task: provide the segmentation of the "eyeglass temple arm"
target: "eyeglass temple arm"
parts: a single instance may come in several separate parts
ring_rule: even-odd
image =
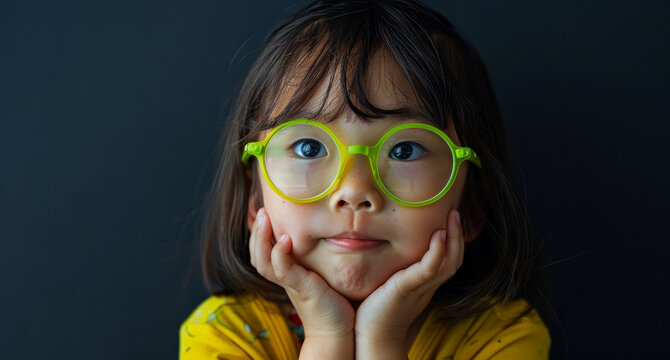
[[[471,149],[467,147],[458,147],[456,150],[456,158],[459,159],[468,160],[472,162],[480,168],[481,168],[481,161],[477,154]]]
[[[262,155],[264,149],[264,145],[260,142],[250,142],[245,145],[241,160],[244,165],[248,165],[248,161],[250,156],[254,156],[259,157]]]

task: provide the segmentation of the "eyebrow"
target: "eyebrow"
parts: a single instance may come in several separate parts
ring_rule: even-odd
[[[375,119],[414,118],[430,123],[433,123],[426,111],[420,107],[416,106],[409,106],[407,107],[402,107],[391,110],[401,110],[397,113],[393,114],[382,114],[377,118],[369,118],[373,120]],[[299,110],[289,118],[306,118],[311,120],[322,121],[326,119],[334,119],[333,114],[322,111],[317,115],[317,110],[308,110],[303,108]],[[360,118],[357,115],[356,118]]]
[[[420,118],[425,120],[426,121],[431,121],[429,114],[422,108],[418,106],[408,106],[410,107],[402,108],[404,110],[394,116],[401,116],[415,118]]]

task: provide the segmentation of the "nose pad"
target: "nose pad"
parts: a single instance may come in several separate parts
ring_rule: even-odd
[[[381,208],[383,200],[373,176],[368,158],[361,155],[355,155],[350,158],[345,167],[341,180],[335,189],[330,195],[329,200],[329,206],[335,211],[345,210],[360,211],[376,211]]]

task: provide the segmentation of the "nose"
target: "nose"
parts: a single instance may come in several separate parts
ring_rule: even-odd
[[[370,166],[368,158],[362,155],[354,155],[349,160],[345,167],[341,180],[335,189],[330,195],[329,200],[329,207],[334,211],[360,211],[371,212],[378,211],[382,206],[383,199],[374,179]]]

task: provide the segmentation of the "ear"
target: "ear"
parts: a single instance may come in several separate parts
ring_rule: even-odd
[[[485,223],[485,217],[482,211],[475,209],[474,212],[467,222],[469,237],[464,239],[466,243],[471,242],[479,236],[483,230]],[[484,199],[488,199],[490,192],[490,185],[486,178],[482,178],[482,181],[478,187],[481,194]]]
[[[484,217],[481,212],[477,212],[468,222],[469,232],[470,236],[468,238],[464,239],[465,243],[468,243],[479,236],[483,229],[484,225]]]
[[[251,232],[257,216],[257,214],[260,208],[258,199],[256,199],[255,191],[252,192],[253,187],[254,177],[251,170],[247,170],[246,173],[248,194],[247,199],[248,199],[247,216],[247,225],[250,232]]]

